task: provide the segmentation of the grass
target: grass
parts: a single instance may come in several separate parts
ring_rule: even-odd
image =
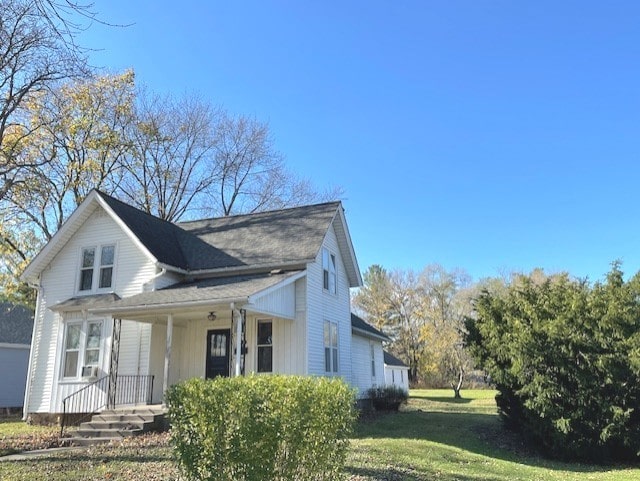
[[[418,481],[428,480],[459,481],[564,480],[623,481],[640,479],[640,467],[611,466],[603,467],[564,463],[546,460],[522,445],[517,437],[503,430],[497,415],[493,391],[463,391],[463,400],[453,400],[452,391],[434,390],[414,390],[409,403],[400,413],[381,416],[359,423],[348,456],[345,472],[351,481],[397,480]],[[115,446],[94,447],[87,450],[52,453],[46,457],[14,462],[0,462],[0,480],[87,480],[91,479],[139,481],[179,479],[165,435],[152,435]],[[39,428],[13,426],[9,423],[0,423],[0,439],[7,436],[5,429],[20,435],[20,429],[30,430]]]

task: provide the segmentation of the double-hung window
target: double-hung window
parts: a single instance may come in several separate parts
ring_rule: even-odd
[[[99,366],[102,340],[103,321],[91,321],[67,323],[64,342],[63,378],[80,378],[86,371],[82,368],[90,368]]]
[[[335,255],[331,253],[327,248],[323,248],[322,254],[323,272],[323,288],[332,294],[336,294],[337,279],[336,272],[336,260]]]
[[[272,320],[264,321],[258,321],[257,336],[257,372],[261,373],[272,372],[273,348],[272,325]]]
[[[104,245],[97,247],[87,247],[82,249],[80,273],[79,286],[79,291],[84,292],[94,291],[96,286],[99,289],[108,289],[112,288],[113,282],[113,274],[115,255],[115,245]]]
[[[325,373],[338,373],[338,334],[337,325],[335,322],[325,321],[324,325],[324,329]]]
[[[373,343],[370,343],[370,347],[371,365],[371,374],[372,378],[376,378],[375,359],[375,348]]]

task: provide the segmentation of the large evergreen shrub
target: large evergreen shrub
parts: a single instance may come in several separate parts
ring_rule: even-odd
[[[475,302],[475,317],[467,319],[467,344],[476,359],[491,377],[499,392],[497,399],[499,410],[510,426],[517,428],[548,453],[556,457],[589,461],[638,460],[640,451],[640,274],[626,282],[616,263],[604,282],[591,286],[585,281],[574,280],[565,275],[550,277],[537,282],[531,277],[520,277],[501,293],[483,292]]]
[[[340,479],[350,435],[356,415],[354,408],[355,392],[339,379],[277,376],[252,376],[209,380],[193,379],[172,387],[168,394],[171,434],[179,464],[189,478],[196,480],[236,481],[333,480]]]

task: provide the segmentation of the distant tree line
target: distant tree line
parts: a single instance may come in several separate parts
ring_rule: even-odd
[[[143,210],[168,221],[252,212],[338,198],[343,193],[336,188],[321,191],[288,169],[284,157],[276,148],[268,124],[249,116],[233,114],[196,96],[162,96],[136,85],[133,71],[114,74],[100,74],[88,66],[86,52],[76,41],[84,23],[98,20],[90,5],[67,0],[0,0],[0,219],[0,294],[6,298],[29,303],[33,302],[31,289],[18,283],[17,277],[34,255],[55,233],[91,190],[97,188]]]

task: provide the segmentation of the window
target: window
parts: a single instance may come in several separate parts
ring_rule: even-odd
[[[325,248],[323,248],[322,260],[323,264],[323,288],[333,294],[337,293],[336,292],[336,262],[335,255],[331,253]]]
[[[325,321],[324,326],[324,337],[325,359],[325,372],[330,373],[338,373],[338,337],[337,324],[333,322]]]
[[[392,369],[391,371],[392,377],[392,384],[395,384],[395,370]]]
[[[261,373],[266,372],[272,372],[272,352],[273,347],[272,330],[272,321],[258,321],[257,346],[257,372]]]
[[[115,252],[115,245],[106,245],[98,248],[94,247],[82,248],[80,275],[79,286],[79,291],[93,291],[96,283],[99,289],[108,289],[112,287]],[[96,269],[96,252],[99,252],[99,262]]]
[[[374,379],[376,377],[375,360],[375,353],[374,344],[370,343],[371,366],[371,374]]]
[[[92,366],[98,366],[100,359],[102,332],[102,321],[90,321],[82,323],[71,323],[67,324],[64,346],[64,353],[63,378],[76,378],[80,377],[82,368]],[[85,362],[81,365],[82,360]]]

